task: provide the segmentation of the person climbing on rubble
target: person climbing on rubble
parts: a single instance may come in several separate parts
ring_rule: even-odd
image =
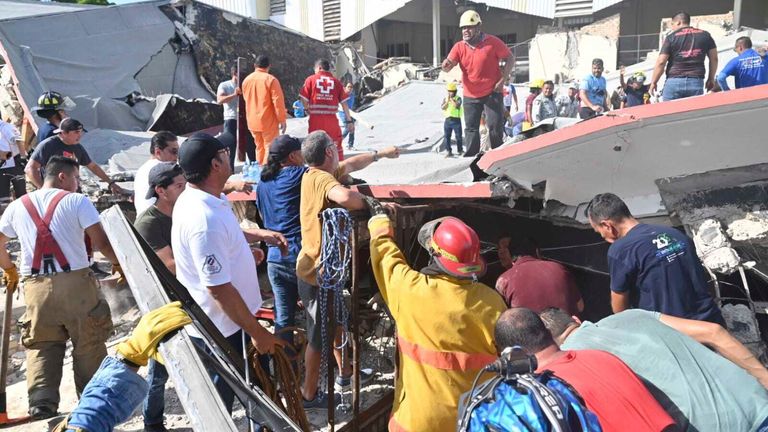
[[[151,138],[149,150],[150,158],[138,168],[134,177],[134,197],[133,201],[137,217],[156,202],[156,196],[147,197],[150,190],[149,179],[149,174],[152,168],[163,162],[176,162],[178,158],[179,144],[177,136],[171,132],[167,131],[159,131]]]
[[[454,44],[446,59],[442,63],[442,70],[449,73],[457,64],[462,71],[463,103],[467,148],[465,156],[474,158],[480,151],[480,140],[479,131],[481,114],[485,112],[487,126],[489,131],[491,148],[498,148],[503,142],[503,127],[505,118],[502,92],[505,80],[513,69],[515,62],[514,54],[510,50],[497,36],[487,34],[482,31],[482,21],[480,15],[475,10],[467,10],[461,15],[459,26],[462,33],[462,40]],[[499,66],[500,62],[504,63],[503,67]]]
[[[355,135],[354,128],[351,129],[347,127],[347,121],[350,120],[355,124],[355,119],[346,115],[341,104],[337,111],[337,115],[340,127],[342,131],[342,140],[348,137],[347,149],[351,151],[354,147]],[[350,113],[354,110],[357,96],[354,91],[354,85],[349,81],[345,86],[345,91],[347,95],[347,106]]]
[[[619,109],[647,104],[651,104],[650,100],[651,96],[649,90],[649,86],[644,84],[646,78],[645,74],[641,71],[636,72],[630,76],[626,83],[624,79],[625,73],[625,68],[622,66],[620,70],[620,84],[624,92],[624,96],[621,101]]]
[[[177,278],[189,291],[201,308],[231,345],[237,355],[242,356],[248,344],[252,344],[260,354],[273,353],[275,344],[284,345],[283,341],[273,335],[259,323],[255,316],[262,303],[255,260],[248,242],[264,241],[269,244],[276,245],[287,253],[287,241],[280,233],[262,229],[242,230],[222,191],[231,173],[228,156],[229,146],[216,138],[204,133],[196,133],[184,142],[179,151],[179,163],[188,184],[176,201],[172,214],[171,243]],[[235,393],[217,372],[210,370],[213,381],[227,409],[231,413]],[[210,352],[204,341],[197,332],[191,331],[193,343]]]
[[[586,214],[593,229],[612,245],[608,248],[608,262],[610,275],[611,305],[614,314],[632,307],[630,300],[634,290],[638,293],[637,308],[659,312],[676,317],[713,322],[725,326],[720,309],[716,305],[708,287],[705,271],[697,255],[693,242],[683,233],[673,228],[641,223],[633,217],[625,203],[616,195],[609,193],[595,195],[587,206]]]
[[[315,62],[314,69],[314,74],[306,78],[299,95],[309,117],[309,133],[319,130],[325,131],[337,145],[339,161],[344,161],[344,155],[342,141],[342,132],[336,114],[340,105],[345,117],[345,124],[348,133],[355,133],[355,124],[350,114],[348,105],[349,95],[344,90],[343,84],[332,74],[330,62],[326,59],[320,59]]]
[[[567,94],[561,95],[556,98],[557,116],[560,117],[577,118],[578,114],[580,101],[578,95],[579,91],[578,84],[572,81],[568,86],[567,90]]]
[[[554,83],[548,79],[543,85],[541,93],[534,99],[532,107],[532,120],[534,125],[548,118],[553,118],[557,116],[557,108],[554,97]]]
[[[245,102],[247,123],[254,140],[256,149],[255,158],[259,165],[267,164],[267,157],[270,144],[278,135],[284,133],[287,127],[286,122],[287,115],[283,91],[279,80],[269,73],[271,65],[270,59],[264,55],[259,55],[255,62],[255,70],[242,81],[242,96]]]
[[[540,313],[540,317],[558,345],[565,350],[599,350],[608,352],[620,358],[646,383],[649,390],[683,430],[720,432],[765,430],[768,425],[768,371],[750,351],[718,324],[678,318],[663,314],[636,309],[618,313],[594,323],[582,322],[560,309],[550,308]]]
[[[111,180],[99,165],[90,159],[90,155],[80,143],[81,136],[86,132],[81,122],[71,118],[65,118],[54,132],[58,135],[53,136],[38,144],[25,168],[25,172],[28,182],[36,189],[43,187],[44,168],[52,156],[63,156],[75,160],[79,165],[87,168],[102,181],[107,183],[110,191],[115,194],[126,194],[125,190],[120,187],[115,181]]]
[[[680,430],[675,422],[627,365],[614,355],[603,351],[593,350],[561,351],[543,322],[534,311],[524,308],[511,308],[503,313],[496,323],[494,333],[495,343],[499,350],[517,346],[535,355],[538,362],[538,373],[549,369],[559,378],[567,382],[581,395],[590,411],[596,414],[603,432],[628,431],[670,432]]]
[[[152,198],[155,202],[143,212],[139,214],[134,224],[135,228],[161,260],[172,274],[176,274],[175,263],[171,243],[172,214],[176,201],[185,188],[186,184],[182,169],[175,162],[161,162],[152,167],[148,175],[148,188],[144,198]],[[164,393],[168,374],[163,364],[151,359],[147,376],[149,390],[143,405],[144,428],[145,432],[161,432],[165,431],[163,414],[165,405]]]
[[[444,138],[440,150],[446,152],[446,157],[452,157],[451,140],[452,132],[456,139],[457,155],[460,156],[463,154],[462,129],[461,119],[463,110],[461,97],[457,96],[457,86],[455,82],[451,82],[446,85],[447,95],[443,100],[441,104],[441,108],[445,117],[444,124]]]
[[[672,18],[670,27],[672,31],[666,36],[659,53],[654,69],[649,89],[649,94],[654,95],[658,83],[666,68],[666,78],[662,94],[662,100],[667,101],[704,94],[704,90],[712,90],[715,84],[715,75],[718,63],[718,52],[716,44],[709,32],[690,26],[691,18],[688,13],[682,11],[675,14]],[[704,59],[708,57],[708,66],[705,70]]]
[[[385,210],[379,206],[380,210],[369,220],[371,264],[379,290],[397,326],[399,372],[395,387],[394,404],[389,424],[389,431],[430,431],[441,432],[455,429],[460,395],[470,390],[474,377],[486,366],[496,359],[497,353],[493,340],[493,326],[506,307],[502,298],[488,286],[477,281],[485,273],[486,264],[480,254],[480,241],[475,231],[456,217],[444,217],[424,224],[418,234],[418,242],[430,253],[430,263],[419,272],[410,267],[394,239],[394,227]]]
[[[739,55],[735,58],[731,59],[721,71],[716,75],[716,80],[721,90],[725,91],[730,90],[726,80],[727,76],[734,76],[735,89],[757,86],[756,85],[768,84],[768,57],[764,46],[761,50],[762,54],[753,48],[752,40],[747,36],[741,36],[735,42],[734,51]]]
[[[537,79],[532,81],[529,85],[529,94],[526,99],[525,106],[525,117],[524,121],[522,125],[522,131],[529,129],[533,124],[533,103],[536,98],[541,93],[544,83],[544,79]]]
[[[147,394],[148,384],[138,373],[139,368],[147,365],[148,361],[162,363],[162,357],[158,351],[159,344],[178,330],[192,322],[187,313],[182,310],[180,302],[173,302],[160,307],[143,315],[134,329],[130,337],[118,345],[116,354],[105,358],[83,391],[77,406],[68,416],[52,429],[52,432],[105,432],[112,431],[114,427],[128,419]]]
[[[4,269],[4,278],[9,289],[15,288],[19,274],[7,250],[7,239],[18,238],[21,245],[21,275],[24,285],[25,314],[19,319],[22,346],[26,347],[27,379],[29,414],[36,420],[56,416],[60,399],[59,390],[67,341],[73,342],[72,361],[77,392],[81,392],[106,355],[105,343],[112,330],[110,308],[99,289],[99,284],[90,269],[84,238],[87,232],[95,249],[99,250],[119,270],[118,261],[100,223],[98,211],[87,197],[75,192],[79,184],[79,164],[72,159],[62,156],[51,156],[45,168],[45,180],[41,188],[11,203],[0,218],[0,267]]]
[[[581,313],[584,308],[584,303],[579,290],[572,275],[562,264],[552,261],[541,259],[538,246],[532,238],[519,235],[512,237],[505,237],[499,240],[498,253],[502,266],[508,269],[497,279],[495,287],[510,307],[525,307],[538,312],[548,307],[556,306],[563,309],[574,315]]]
[[[47,91],[40,95],[36,106],[31,109],[40,117],[45,119],[46,123],[39,127],[37,133],[37,142],[41,143],[45,140],[56,134],[54,131],[59,128],[62,121],[69,116],[67,112],[73,110],[76,106],[72,100],[54,91]]]
[[[321,325],[318,320],[321,315],[319,310],[317,273],[320,263],[322,227],[319,215],[322,211],[332,206],[340,206],[349,210],[358,210],[366,208],[365,196],[342,185],[338,180],[354,171],[363,169],[381,158],[399,158],[399,149],[393,146],[379,151],[368,152],[354,156],[342,162],[338,161],[339,151],[337,143],[324,131],[318,130],[309,134],[302,144],[302,156],[308,167],[301,177],[301,183],[298,197],[293,178],[297,174],[290,172],[286,173],[289,190],[293,198],[291,208],[295,209],[295,199],[300,199],[299,207],[301,234],[301,247],[296,262],[296,271],[299,295],[306,311],[306,333],[308,342],[306,347],[304,364],[305,370],[302,391],[305,409],[326,408],[328,396],[318,390],[322,348]],[[339,374],[336,379],[336,391],[351,388],[352,367],[342,359],[341,350],[336,348],[339,344],[341,335],[339,330],[334,346],[334,355],[339,368]],[[361,384],[365,384],[372,379],[374,375],[361,372]],[[295,214],[286,214],[285,218],[291,218],[290,224],[295,224]]]
[[[592,62],[592,72],[581,80],[579,87],[581,106],[579,113],[581,119],[589,119],[608,111],[608,97],[605,77],[602,76],[604,69],[603,59],[595,58]]]

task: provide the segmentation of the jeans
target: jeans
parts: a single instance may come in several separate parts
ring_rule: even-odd
[[[692,96],[702,95],[703,93],[704,82],[703,78],[683,77],[674,77],[666,79],[662,93],[662,99],[666,101],[684,98]]]
[[[168,373],[165,367],[154,360],[150,360],[149,365],[149,369],[147,379],[149,386],[149,391],[143,405],[144,425],[152,425],[163,424],[164,420],[164,397],[165,385],[168,379]]]
[[[252,134],[246,130],[245,134],[246,148],[245,152],[248,160],[251,162],[256,161],[255,144]],[[223,131],[228,132],[234,137],[237,137],[237,119],[228,119],[224,120]],[[237,152],[237,140],[235,143],[230,149],[230,161],[231,167],[234,171],[234,163]]]
[[[451,137],[452,131],[456,138],[457,150],[457,154],[461,154],[463,150],[461,118],[447,117],[444,122],[444,140],[440,150],[447,150],[448,154],[452,154],[451,147]]]
[[[477,98],[463,97],[463,103],[467,149],[465,156],[474,156],[478,154],[480,150],[480,142],[479,127],[482,114],[485,113],[485,121],[489,134],[491,148],[497,148],[503,143],[503,125],[504,121],[503,104],[503,97],[501,93],[493,92],[483,98]]]
[[[295,325],[295,316],[298,297],[298,287],[295,262],[268,262],[268,277],[274,293],[275,309],[275,332],[278,333],[281,329]],[[286,333],[278,336],[290,343],[293,343],[292,334]]]
[[[348,136],[348,141],[347,145],[349,149],[350,148],[354,147],[355,133],[354,131],[350,133],[346,125],[342,128],[342,140]]]

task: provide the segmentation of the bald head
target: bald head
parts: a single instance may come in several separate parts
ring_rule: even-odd
[[[550,346],[555,345],[552,336],[538,315],[532,310],[525,308],[511,308],[504,312],[499,318],[496,324],[494,332],[494,336],[497,347],[501,350],[507,347],[520,346],[531,353],[537,353]]]

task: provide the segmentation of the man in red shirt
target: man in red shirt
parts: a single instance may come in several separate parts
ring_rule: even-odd
[[[347,130],[350,134],[354,132],[354,124],[347,105],[349,95],[345,92],[343,84],[330,72],[330,61],[321,58],[315,62],[315,74],[308,77],[300,91],[300,97],[309,115],[309,133],[318,130],[323,130],[330,135],[337,147],[339,160],[343,161],[342,133],[337,116],[338,106],[341,105],[345,115]]]
[[[468,10],[460,17],[460,25],[463,40],[455,44],[442,64],[442,71],[449,72],[458,64],[462,71],[463,97],[466,142],[468,143],[465,156],[476,156],[480,149],[479,128],[481,115],[485,109],[485,119],[489,134],[492,149],[502,145],[503,135],[504,107],[502,94],[504,81],[514,66],[514,55],[504,43],[497,37],[483,33],[480,29],[482,22],[478,13],[473,10]],[[500,61],[505,61],[502,69],[499,65]]]
[[[500,350],[506,347],[519,346],[536,355],[538,363],[538,372],[550,370],[567,382],[581,395],[590,410],[596,414],[604,431],[674,431],[679,429],[675,422],[650,393],[632,370],[617,357],[607,352],[594,350],[561,351],[537,314],[530,309],[522,308],[513,308],[504,312],[500,317],[495,327],[495,343]]]
[[[518,238],[512,239],[505,237],[500,240],[498,252],[502,265],[509,269],[497,279],[496,289],[502,296],[509,307],[526,307],[538,313],[549,307],[556,307],[565,311],[572,315],[577,315],[583,310],[584,304],[577,286],[573,277],[564,266],[556,262],[540,259],[538,248],[533,240],[529,238]]]

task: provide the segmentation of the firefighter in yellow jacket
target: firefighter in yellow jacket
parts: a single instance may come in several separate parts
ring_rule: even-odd
[[[425,224],[419,232],[419,242],[432,254],[430,264],[420,272],[411,268],[393,239],[393,226],[386,214],[378,214],[369,221],[371,258],[374,274],[381,293],[395,320],[397,327],[400,368],[395,387],[395,399],[389,426],[389,431],[455,431],[459,397],[463,393],[469,391],[474,378],[483,367],[495,360],[497,354],[493,341],[493,330],[498,317],[506,308],[504,300],[492,289],[476,280],[484,273],[486,266],[479,252],[479,240],[477,234],[459,219],[452,217],[441,218]]]

